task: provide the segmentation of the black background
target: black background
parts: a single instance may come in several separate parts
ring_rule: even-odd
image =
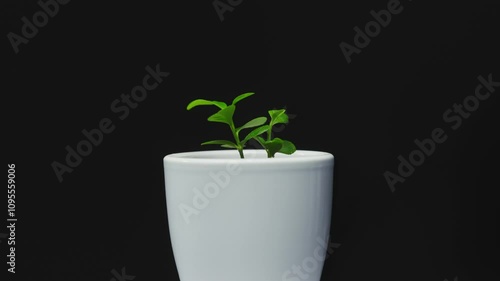
[[[1,242],[2,280],[111,280],[113,269],[135,276],[135,280],[179,280],[171,250],[166,215],[162,158],[172,152],[204,149],[200,142],[227,134],[227,128],[206,122],[209,108],[188,112],[184,107],[194,98],[229,101],[238,94],[250,91],[257,93],[240,104],[236,118],[264,115],[269,108],[285,107],[294,118],[278,135],[293,141],[299,149],[323,150],[335,154],[334,204],[331,233],[333,242],[341,244],[326,261],[322,280],[457,280],[491,280],[498,275],[498,196],[498,125],[499,87],[455,131],[441,117],[445,111],[474,93],[480,75],[500,82],[498,51],[498,11],[493,1],[401,1],[403,10],[348,63],[338,45],[343,42],[353,45],[355,25],[362,28],[373,19],[369,12],[387,8],[388,1],[278,1],[244,1],[220,19],[211,1],[92,1],[71,1],[60,9],[16,55],[7,35],[10,31],[21,36],[22,16],[30,18],[41,9],[35,1],[2,1],[2,101],[5,112],[4,143],[8,163],[16,164],[16,275],[6,273],[7,240]],[[398,155],[406,156],[417,147],[413,140],[429,138],[433,129],[444,128],[448,138],[392,193],[383,175],[385,171],[397,172]],[[95,129],[102,118],[111,118],[116,128],[59,183],[51,165],[55,161],[64,163],[67,145],[74,148],[84,137],[80,131]],[[156,67],[171,74],[121,121],[110,109],[110,103],[142,82],[147,66]]]

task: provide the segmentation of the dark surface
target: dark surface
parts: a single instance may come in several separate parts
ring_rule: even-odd
[[[294,141],[298,148],[329,151],[336,156],[332,241],[341,245],[326,262],[322,280],[454,280],[491,280],[498,275],[498,196],[498,144],[499,87],[455,130],[442,118],[445,111],[474,93],[480,75],[500,82],[498,51],[498,10],[491,1],[440,3],[414,0],[400,2],[403,8],[348,64],[339,46],[342,41],[352,45],[356,26],[363,28],[372,18],[370,10],[386,9],[389,1],[293,2],[244,1],[220,20],[211,1],[137,1],[108,4],[73,1],[61,6],[57,14],[26,44],[21,44],[16,55],[7,35],[11,32],[21,34],[23,15],[30,19],[41,7],[34,1],[11,1],[1,3],[2,33],[2,93],[5,112],[4,147],[8,163],[16,163],[16,275],[6,273],[7,242],[1,242],[2,280],[112,280],[112,270],[135,276],[134,280],[179,280],[171,251],[166,215],[162,158],[169,153],[201,149],[200,142],[226,134],[226,128],[205,122],[209,109],[189,112],[184,108],[194,97],[229,101],[238,94],[251,90],[257,94],[240,104],[238,116],[259,116],[271,108],[286,107],[293,118],[279,136]],[[386,171],[397,173],[399,154],[406,158],[416,147],[413,140],[429,138],[434,128],[442,128],[448,138],[402,183],[397,183],[393,193],[383,176]],[[80,131],[97,128],[101,119],[109,117],[115,127],[89,155],[59,182],[50,164],[65,161],[67,144],[74,148],[84,137]],[[142,82],[147,66],[156,67],[171,74],[123,119],[109,108],[113,101]]]

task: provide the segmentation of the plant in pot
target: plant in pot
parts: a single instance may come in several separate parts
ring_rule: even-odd
[[[222,145],[220,150],[198,150],[173,153],[163,157],[168,224],[176,267],[181,281],[255,281],[300,280],[319,281],[327,252],[332,205],[333,174],[334,156],[328,152],[296,149],[294,143],[273,136],[272,131],[274,125],[288,123],[288,116],[285,109],[269,110],[269,117],[256,117],[240,126],[235,125],[233,119],[237,103],[255,94],[251,92],[239,95],[229,104],[220,101],[197,99],[187,105],[188,110],[200,106],[212,106],[218,109],[207,121],[228,124],[232,136],[232,140],[215,140],[203,142],[202,145]],[[251,149],[247,146],[252,140],[261,147]]]

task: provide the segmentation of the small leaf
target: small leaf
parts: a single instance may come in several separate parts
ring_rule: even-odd
[[[294,153],[296,151],[296,147],[295,146],[292,142],[285,140],[283,140],[283,144],[281,148],[278,152],[290,155]]]
[[[268,112],[271,118],[270,124],[272,126],[276,124],[285,123],[285,124],[288,123],[288,116],[285,112],[285,109],[281,109],[279,110],[269,110]]]
[[[202,99],[198,99],[191,101],[187,106],[187,110],[189,110],[197,106],[208,105],[214,105],[220,108],[221,109],[223,109],[227,107],[226,103],[218,101],[213,101]]]
[[[273,140],[267,141],[264,143],[264,147],[265,147],[268,153],[268,157],[274,157],[275,153],[279,152],[281,149],[283,145],[283,140],[282,140],[279,138],[274,138]]]
[[[202,143],[201,145],[221,145],[222,147],[233,148],[237,148],[237,145],[234,143],[230,141],[226,140],[214,140],[210,141],[207,141]]]
[[[241,94],[235,98],[232,102],[232,105],[234,105],[241,100],[254,94],[253,92],[249,92],[247,93]]]
[[[210,116],[207,120],[213,122],[219,122],[224,123],[230,125],[234,122],[232,120],[235,109],[235,105],[231,105],[227,107]]]
[[[237,149],[237,146],[223,144],[223,145],[220,146],[224,148]]]
[[[259,126],[263,124],[267,121],[267,118],[265,117],[258,117],[256,118],[255,118],[245,124],[237,129],[236,131],[239,133],[242,129],[250,128]]]
[[[248,141],[253,138],[255,138],[265,132],[269,129],[269,125],[264,125],[262,126],[254,129],[240,142],[243,144],[244,144]]]
[[[227,104],[225,102],[217,101],[212,101],[214,105],[215,105],[221,109],[223,109],[227,107]]]

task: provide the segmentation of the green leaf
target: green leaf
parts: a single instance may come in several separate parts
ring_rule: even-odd
[[[265,132],[269,129],[269,125],[263,125],[263,126],[253,129],[241,142],[242,146],[244,144],[251,139],[254,138],[258,137],[260,135]],[[259,142],[261,141],[259,140],[258,140]]]
[[[214,105],[220,108],[221,109],[223,109],[227,107],[227,104],[225,102],[217,101],[212,101]]]
[[[278,110],[269,110],[268,112],[271,118],[270,125],[272,126],[276,124],[283,123],[288,123],[288,116],[285,112],[285,109],[282,109]]]
[[[264,144],[264,146],[268,153],[268,157],[274,157],[275,153],[279,152],[283,146],[283,140],[282,140],[279,138],[274,138],[273,140],[267,141]]]
[[[282,144],[283,144],[281,148],[278,152],[290,155],[294,153],[296,151],[296,147],[295,146],[292,142],[285,140],[284,139]]]
[[[227,145],[224,144],[220,146],[224,148],[237,149],[238,148],[235,144],[234,146],[232,145]]]
[[[263,124],[267,121],[267,118],[265,117],[257,117],[248,122],[242,126],[238,128],[237,128],[236,132],[238,133],[243,129],[255,127],[259,126]]]
[[[198,99],[191,101],[187,106],[187,110],[189,110],[197,106],[208,105],[214,105],[220,108],[221,109],[223,109],[227,107],[226,103],[218,101],[213,101],[202,99]]]
[[[201,145],[221,145],[222,147],[231,148],[237,148],[237,145],[234,143],[230,141],[226,140],[214,140],[210,141],[207,141],[202,143]]]
[[[224,123],[230,125],[233,123],[233,116],[235,109],[235,105],[231,105],[227,107],[210,116],[207,120],[213,122],[219,122]]]
[[[253,92],[249,92],[247,93],[241,94],[235,98],[234,99],[232,102],[232,105],[234,105],[241,100],[254,94]]]

